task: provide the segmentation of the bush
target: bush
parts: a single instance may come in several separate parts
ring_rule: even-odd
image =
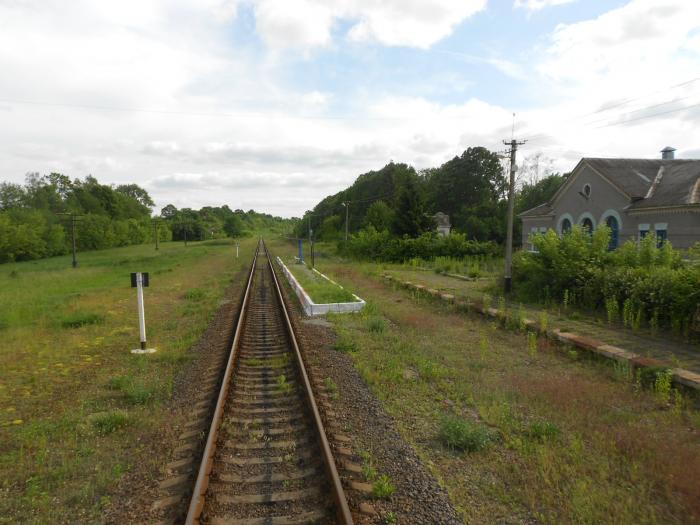
[[[386,323],[384,319],[377,316],[375,316],[368,319],[367,323],[367,327],[370,332],[375,333],[383,333],[386,327]]]
[[[116,411],[98,415],[92,419],[92,424],[100,434],[109,434],[127,426],[130,422],[129,416],[121,411]]]
[[[390,479],[388,475],[380,475],[374,482],[372,486],[372,494],[373,498],[378,499],[389,499],[391,495],[395,492],[395,488]]]
[[[465,235],[456,233],[445,237],[439,236],[434,233],[427,233],[415,238],[400,238],[392,236],[388,231],[378,232],[371,226],[354,235],[349,239],[347,249],[343,243],[339,243],[339,250],[355,258],[384,262],[403,262],[413,259],[432,259],[436,257],[464,258],[468,256],[483,255],[495,255],[498,250],[497,244],[490,242],[480,242],[467,239]]]
[[[440,440],[447,446],[452,449],[470,452],[475,452],[486,448],[495,438],[494,433],[484,425],[474,422],[455,417],[448,417],[443,420],[440,430]]]
[[[603,226],[590,235],[576,226],[571,232],[561,237],[551,230],[545,234],[534,236],[533,243],[538,252],[521,252],[514,258],[513,275],[520,300],[548,302],[567,293],[571,304],[606,312],[611,321],[618,316],[617,304],[621,309],[622,319],[626,324],[637,328],[643,323],[686,331],[691,327],[700,303],[700,266],[683,263],[680,254],[667,242],[657,248],[655,236],[650,235],[638,243],[629,241],[616,251],[607,251],[610,230]]]

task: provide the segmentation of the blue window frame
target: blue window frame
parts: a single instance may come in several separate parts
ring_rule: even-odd
[[[591,219],[587,217],[582,220],[581,225],[582,227],[589,235],[593,233],[593,223]]]
[[[611,236],[609,245],[608,249],[611,251],[617,249],[619,242],[619,224],[617,220],[614,216],[609,216],[606,220],[606,225],[610,228],[611,232]]]
[[[562,234],[565,234],[570,232],[572,228],[572,224],[570,220],[568,218],[564,218],[561,225],[561,230]]]
[[[656,232],[656,239],[657,247],[661,247],[666,242],[667,238],[667,230],[665,229],[657,229]]]

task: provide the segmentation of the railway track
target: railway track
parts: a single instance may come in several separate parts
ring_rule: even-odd
[[[312,523],[352,524],[352,519],[289,317],[269,255],[261,240],[254,257],[233,342],[186,517],[186,524],[285,525]]]

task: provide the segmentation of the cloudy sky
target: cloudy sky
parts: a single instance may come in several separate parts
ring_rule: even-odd
[[[555,169],[570,170],[581,156],[656,157],[663,146],[675,146],[679,157],[700,157],[700,2],[693,0],[125,0],[118,1],[0,0],[0,180],[22,182],[27,171],[60,172],[76,178],[91,174],[106,183],[136,182],[149,190],[159,208],[170,202],[178,207],[228,204],[233,208],[256,209],[286,216],[299,216],[323,197],[347,186],[362,172],[380,168],[390,160],[409,163],[419,169],[438,165],[471,146],[482,145],[498,151],[509,138],[515,112],[515,137],[529,140],[519,153],[524,156],[540,153],[552,159]]]

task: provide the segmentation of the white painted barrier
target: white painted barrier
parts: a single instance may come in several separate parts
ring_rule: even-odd
[[[318,304],[313,301],[281,259],[277,256],[277,260],[283,272],[299,299],[307,316],[323,315],[330,312],[335,313],[344,313],[360,311],[365,306],[366,302],[356,295],[352,294],[357,300],[356,302],[332,303]],[[317,274],[339,288],[344,289],[342,286],[315,269],[312,270]]]

